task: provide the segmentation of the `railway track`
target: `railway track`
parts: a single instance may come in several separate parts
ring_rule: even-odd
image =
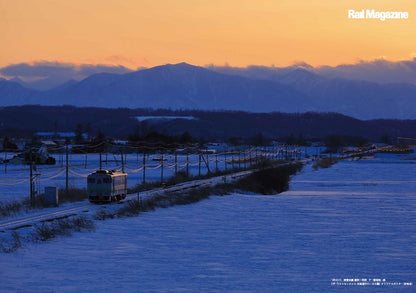
[[[8,219],[0,220],[0,232],[4,232],[7,230],[17,230],[21,228],[28,227],[44,222],[67,217],[83,214],[91,214],[101,207],[103,206],[101,205],[92,204],[87,201],[74,203],[59,207],[45,209],[30,213],[19,215]],[[138,199],[138,195],[143,200],[149,200],[156,195],[167,192],[178,192],[219,183],[232,181],[242,177],[254,171],[252,170],[248,170],[235,173],[204,179],[186,182],[163,188],[158,188],[142,192],[139,194],[128,194],[124,200],[120,202],[111,204],[123,204],[128,201]]]
[[[65,206],[42,210],[32,213],[24,214],[11,218],[0,220],[0,232],[5,232],[5,230],[16,230],[25,227],[29,227],[39,223],[81,214],[91,214],[103,205],[90,204],[86,199],[85,201],[71,204]],[[135,200],[139,198],[142,200],[149,200],[158,195],[167,192],[178,192],[201,187],[222,183],[231,182],[247,175],[257,170],[254,169],[219,176],[180,183],[175,185],[162,188],[157,188],[134,194],[128,194],[125,199],[119,202],[110,204],[110,206],[114,204],[123,204],[131,200]],[[361,155],[369,152],[364,152],[362,153],[352,154],[340,157],[340,159],[346,159]],[[307,163],[313,160],[310,159],[306,159],[297,162]],[[279,164],[279,166],[289,165],[296,162],[289,162],[287,163]]]
[[[9,230],[16,230],[20,228],[27,227],[40,222],[49,221],[55,219],[62,218],[83,213],[89,212],[91,206],[82,201],[82,204],[78,203],[76,206],[72,205],[70,207],[60,208],[53,208],[53,211],[50,210],[26,214],[0,221],[0,231]]]

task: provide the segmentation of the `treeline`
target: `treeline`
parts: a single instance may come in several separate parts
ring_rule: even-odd
[[[237,111],[204,111],[192,110],[176,111],[164,109],[155,110],[149,109],[136,109],[80,108],[72,106],[62,106],[58,107],[29,105],[25,106],[0,108],[0,138],[9,137],[31,137],[37,132],[75,132],[80,129],[89,137],[95,137],[100,132],[117,139],[128,139],[132,141],[153,136],[157,133],[163,136],[157,138],[164,140],[179,138],[185,133],[196,139],[230,141],[234,144],[252,140],[252,145],[278,139],[293,144],[302,144],[334,135],[342,137],[358,137],[371,141],[390,141],[394,143],[397,136],[416,137],[416,120],[376,120],[364,121],[334,113],[304,113],[300,114],[276,113],[253,113]],[[137,119],[141,116],[170,116],[169,119]],[[172,119],[171,116],[187,117],[187,119]]]

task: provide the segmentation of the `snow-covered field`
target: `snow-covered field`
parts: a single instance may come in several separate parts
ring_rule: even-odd
[[[161,154],[154,154],[146,155],[146,168],[145,172],[146,182],[160,181],[163,176],[164,182],[175,174],[175,170],[185,172],[188,170],[190,175],[198,175],[199,171],[203,175],[207,173],[207,164],[211,171],[229,169],[235,167],[244,167],[248,165],[243,163],[226,163],[226,161],[241,159],[245,158],[249,160],[250,152],[245,154],[236,152],[232,154],[225,155],[221,153],[217,155],[214,154],[204,155],[200,162],[198,154],[180,154],[176,156],[172,154],[163,154],[163,172],[162,167]],[[29,198],[30,190],[30,174],[28,165],[15,165],[10,164],[0,164],[0,202]],[[43,193],[46,186],[56,186],[61,189],[65,187],[66,181],[66,161],[65,154],[51,154],[56,160],[56,164],[51,166],[47,165],[38,165],[33,173],[35,175],[34,188],[37,193]],[[69,154],[69,172],[68,181],[70,187],[85,188],[87,175],[95,171],[99,168],[99,163],[100,159],[99,154]],[[126,154],[124,157],[124,169],[128,174],[128,187],[132,187],[143,182],[143,154]],[[102,154],[102,168],[109,170],[122,170],[121,154],[109,154]],[[14,154],[8,153],[0,153],[0,159],[8,159],[12,158]],[[260,155],[260,151],[256,152],[251,148],[251,153],[252,159],[256,154]],[[310,148],[309,153],[314,154],[318,152],[317,148]],[[270,150],[267,150],[267,156],[271,155]]]
[[[0,164],[0,201],[4,201],[17,200],[25,198],[29,198],[30,189],[29,184],[29,166],[24,165]],[[34,181],[35,189],[38,193],[43,193],[46,186],[58,186],[60,189],[65,187],[65,179],[66,175],[65,158],[64,154],[55,154],[56,164],[52,166],[44,165],[37,165],[34,174],[37,174]],[[69,158],[69,175],[68,179],[70,187],[85,188],[87,175],[95,171],[99,168],[99,154],[78,155],[71,154]],[[163,163],[163,175],[161,171],[161,155],[150,155],[146,157],[146,182],[156,181],[160,181],[162,176],[164,180],[174,175],[175,171],[175,159],[174,155],[165,155]],[[143,158],[141,154],[130,154],[126,156],[124,169],[128,174],[128,187],[132,187],[143,182]],[[107,154],[109,155],[102,155],[102,168],[110,170],[122,170],[121,155]],[[224,156],[208,155],[210,169],[214,171],[217,166],[221,170],[232,167],[232,164],[225,165]],[[199,175],[199,157],[195,154],[190,154],[188,158],[189,162],[189,174],[194,175]],[[177,155],[177,171],[187,171],[186,155]],[[201,174],[207,174],[207,169],[205,163],[201,161]]]
[[[313,170],[309,165],[292,180],[289,192],[273,196],[235,194],[223,197],[215,196],[195,204],[156,210],[136,217],[97,222],[97,230],[91,233],[75,233],[70,237],[61,237],[44,243],[28,245],[14,253],[0,255],[0,292],[248,292],[416,292],[416,162],[392,156],[378,156],[371,160],[340,162],[328,169]],[[386,279],[383,286],[359,286],[330,284],[345,279]],[[403,282],[411,282],[413,286],[406,286]]]

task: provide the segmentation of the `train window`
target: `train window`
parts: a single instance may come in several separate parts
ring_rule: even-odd
[[[90,183],[95,183],[95,178],[88,178],[87,182]]]
[[[111,178],[104,178],[103,181],[103,183],[111,183]]]

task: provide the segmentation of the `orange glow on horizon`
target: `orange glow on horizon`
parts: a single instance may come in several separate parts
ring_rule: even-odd
[[[157,1],[151,0],[75,0],[69,1],[39,0],[0,0],[0,34],[2,41],[0,48],[0,68],[11,64],[44,60],[79,64],[83,63],[123,65],[130,68],[149,67],[163,64],[184,62],[202,66],[210,64],[243,67],[248,65],[285,66],[301,61],[315,66],[354,63],[360,60],[374,60],[384,55],[385,59],[395,61],[413,58],[416,53],[416,8],[415,0],[350,0],[346,1],[324,0],[315,1],[303,0],[161,0]],[[347,17],[348,9],[373,9],[381,11],[409,11],[409,20],[352,20]]]

